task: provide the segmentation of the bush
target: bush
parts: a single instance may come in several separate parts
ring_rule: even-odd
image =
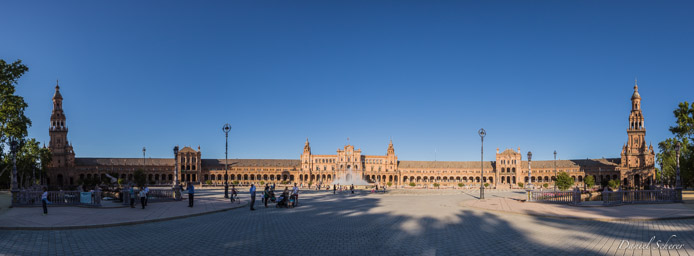
[[[207,185],[211,185],[212,183],[212,181],[210,180],[206,180],[205,184]]]
[[[413,182],[411,182],[410,181],[409,186],[414,187],[417,185]]]
[[[546,183],[545,183],[542,185],[545,189],[548,188],[549,185]]]
[[[440,186],[440,184],[439,183],[435,183],[432,185],[436,188],[439,188]]]
[[[566,190],[569,188],[574,185],[574,179],[569,176],[566,172],[560,172],[557,176],[557,182],[556,180],[557,186],[560,190]]]
[[[239,183],[239,181],[238,180],[234,180],[233,183],[234,185],[238,185]]]
[[[260,181],[259,183],[260,185],[264,185],[266,183],[264,181]]]
[[[594,180],[593,176],[592,176],[589,175],[585,177],[584,182],[585,184],[588,188],[592,188],[595,184],[595,180]]]
[[[459,188],[460,187],[463,187],[465,185],[462,183],[458,183]]]
[[[490,184],[488,183],[484,183],[484,185],[487,189],[488,188]]]
[[[517,183],[518,187],[523,188],[524,187],[524,183],[523,182],[519,182]]]
[[[117,181],[118,185],[121,186],[125,183],[125,179],[121,178],[120,177]]]
[[[385,184],[389,187],[392,186],[392,182],[388,182]]]
[[[614,190],[618,190],[616,189],[620,186],[620,182],[619,180],[615,180],[613,179],[608,182],[608,186],[614,191]]]

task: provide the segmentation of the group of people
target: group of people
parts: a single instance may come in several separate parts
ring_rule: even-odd
[[[294,185],[291,192],[290,192],[288,187],[286,187],[280,196],[276,199],[275,190],[275,184],[270,185],[266,183],[262,196],[262,201],[267,209],[269,201],[277,202],[277,207],[294,207],[298,205],[299,189],[295,182]],[[253,211],[256,209],[254,208],[256,197],[256,188],[254,184],[251,184],[250,193],[251,201],[250,206],[250,210]]]
[[[144,187],[140,187],[138,194],[137,192],[137,196],[138,198],[139,196],[142,209],[143,209],[147,206],[148,200],[149,187],[146,184]],[[130,186],[129,190],[130,200],[130,207],[132,208],[136,208],[134,207],[136,199],[135,186]]]
[[[334,184],[333,187],[333,193],[336,195],[338,188],[341,194],[344,189],[346,191],[348,188],[351,192],[351,194],[354,194],[354,186],[353,184],[349,186],[349,188],[346,187],[348,186],[342,186],[339,184]],[[329,186],[328,189],[329,191]]]

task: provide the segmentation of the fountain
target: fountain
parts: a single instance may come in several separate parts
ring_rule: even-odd
[[[354,174],[352,170],[351,166],[346,169],[347,170],[338,177],[332,182],[332,184],[349,185],[353,185],[357,186],[360,185],[362,186],[369,185],[369,183],[357,175]]]

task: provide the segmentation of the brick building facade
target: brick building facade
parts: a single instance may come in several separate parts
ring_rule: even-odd
[[[479,186],[480,181],[488,183],[493,187],[506,188],[517,187],[519,182],[528,183],[528,162],[524,160],[520,148],[516,150],[507,149],[500,153],[497,147],[495,160],[484,162],[484,177],[481,177],[480,161],[414,161],[398,160],[391,140],[384,155],[364,155],[360,149],[355,149],[353,145],[347,145],[330,155],[312,154],[308,138],[299,159],[228,159],[229,182],[254,183],[261,181],[278,183],[283,181],[307,184],[307,182],[328,184],[348,170],[373,184],[408,185],[413,182],[418,186],[431,186],[435,183],[445,186],[456,186],[460,183],[472,186]],[[85,158],[75,157],[75,153],[67,138],[68,129],[62,107],[62,98],[60,87],[56,84],[51,119],[49,148],[54,153],[47,181],[50,186],[73,186],[78,184],[80,179],[102,177],[106,174],[132,181],[134,171],[143,169],[150,184],[173,184],[176,162],[180,168],[179,181],[186,182],[224,184],[224,159],[203,159],[200,148],[183,147],[174,158]],[[628,187],[643,187],[653,183],[655,175],[654,160],[655,154],[652,146],[646,146],[644,118],[641,111],[641,98],[635,83],[627,132],[628,140],[622,149],[621,158],[599,159],[532,161],[531,181],[536,187],[545,183],[552,185],[556,173],[567,172],[581,187],[586,176],[593,176],[598,184],[603,180],[618,179]]]

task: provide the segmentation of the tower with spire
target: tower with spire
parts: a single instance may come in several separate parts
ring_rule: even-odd
[[[631,109],[628,121],[628,126],[627,130],[628,140],[623,146],[621,154],[621,160],[620,169],[625,170],[622,173],[623,178],[627,178],[630,180],[636,178],[633,185],[646,185],[641,182],[646,182],[647,177],[653,176],[648,170],[654,169],[654,164],[655,154],[652,145],[648,145],[645,139],[646,131],[644,117],[641,108],[641,97],[638,91],[638,85],[635,79],[634,90],[631,99]]]
[[[309,172],[313,169],[311,169],[312,165],[311,156],[311,151],[310,144],[308,138],[306,138],[306,140],[302,155],[301,156],[301,163],[302,167],[301,170],[304,171]]]
[[[63,98],[60,92],[60,88],[56,80],[55,92],[52,100],[53,102],[53,108],[50,120],[49,134],[50,138],[49,147],[52,153],[52,158],[51,167],[56,168],[68,168],[74,166],[74,162],[75,156],[72,145],[69,142],[67,138],[68,129],[66,123],[66,118],[62,108],[62,104]]]
[[[390,140],[387,151],[386,158],[386,170],[387,172],[391,171],[395,171],[397,168],[398,162],[397,157],[394,152],[394,147],[392,141],[393,140]]]

